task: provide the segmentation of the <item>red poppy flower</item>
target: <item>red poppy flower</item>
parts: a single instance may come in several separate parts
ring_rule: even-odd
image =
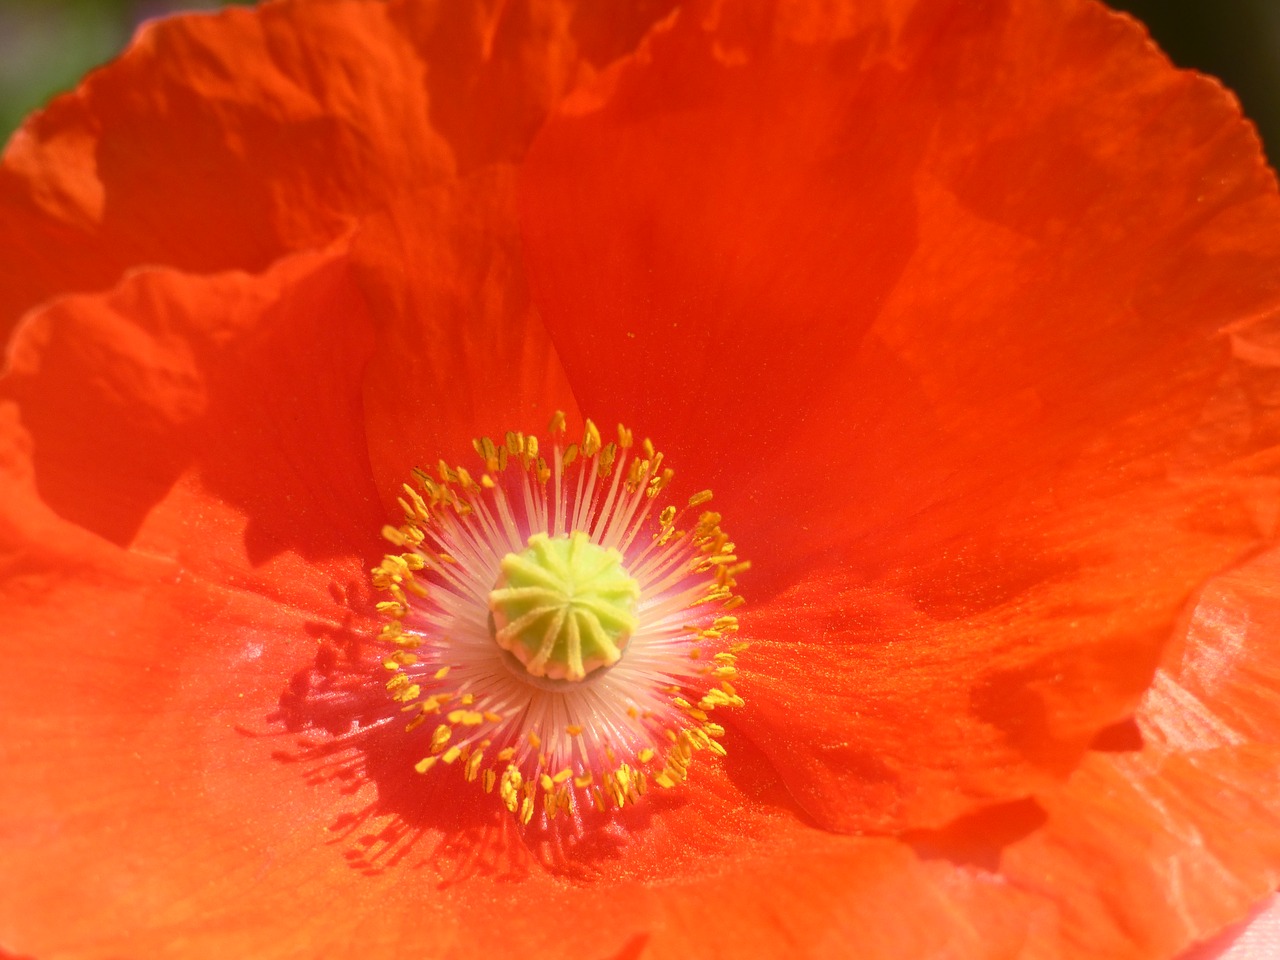
[[[1244,917],[1280,885],[1276,502],[1280,201],[1252,131],[1213,81],[1173,70],[1133,22],[1087,0],[878,0],[869,3],[697,4],[320,2],[296,1],[149,24],[126,54],[30,119],[8,145],[0,172],[0,313],[11,332],[0,401],[4,779],[0,784],[0,948],[37,958],[418,955],[1005,957],[1169,958]],[[682,504],[708,486],[740,555],[752,559],[737,636],[752,643],[715,722],[728,756],[695,761],[685,782],[621,800],[576,832],[522,823],[459,768],[429,770],[419,736],[384,720],[430,693],[393,699],[365,664],[395,646],[373,585],[403,584],[377,565],[414,467],[461,463],[448,496],[489,498],[472,437],[546,434],[553,411],[652,436],[678,471],[665,494]],[[412,652],[390,661],[395,695],[427,676]],[[617,702],[578,712],[592,737]],[[469,701],[454,726],[498,724]],[[467,584],[494,568],[455,556]]]

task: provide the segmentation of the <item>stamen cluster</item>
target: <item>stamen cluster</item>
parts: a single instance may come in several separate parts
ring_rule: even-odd
[[[648,440],[636,447],[631,432],[619,425],[617,441],[605,444],[589,419],[581,442],[564,445],[565,416],[558,413],[551,423],[552,451],[546,457],[536,436],[508,432],[501,444],[480,437],[473,445],[484,466],[476,473],[440,462],[434,475],[418,469],[400,501],[405,521],[383,533],[398,549],[373,570],[374,585],[388,595],[377,607],[389,618],[381,630],[390,695],[408,717],[405,730],[423,744],[417,771],[425,775],[449,766],[497,797],[521,822],[623,807],[640,799],[652,785],[671,788],[685,780],[692,755],[704,749],[723,756],[722,727],[710,719],[714,709],[742,705],[732,681],[743,644],[731,642],[738,628],[736,577],[747,567],[720,526],[720,514],[700,509],[712,498],[709,490],[693,495],[682,509],[655,506],[674,475]],[[544,668],[531,671],[497,641],[493,614],[504,583],[503,566],[554,539],[582,537],[617,556],[639,589],[624,651],[581,669],[581,657],[556,680]]]

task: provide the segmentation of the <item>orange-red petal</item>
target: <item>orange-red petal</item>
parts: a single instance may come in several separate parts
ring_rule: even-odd
[[[685,11],[595,87],[568,100],[534,144],[522,183],[522,212],[534,293],[583,409],[618,411],[652,431],[692,483],[712,485],[742,552],[754,560],[743,630],[762,641],[744,662],[745,722],[810,812],[832,828],[885,830],[936,825],[996,798],[1022,795],[1070,769],[1097,731],[1127,715],[1146,685],[1181,605],[1199,584],[1273,534],[1266,509],[1264,400],[1249,393],[1252,364],[1225,329],[1280,311],[1280,203],[1252,132],[1216,83],[1174,71],[1132,22],[1082,0],[959,3],[900,3],[872,26],[823,18],[816,3],[769,16]]]
[[[130,265],[165,264],[193,272],[262,268],[287,251],[325,244],[348,229],[353,217],[375,206],[399,185],[439,180],[452,170],[451,150],[430,122],[422,64],[382,4],[340,3],[271,3],[258,10],[230,9],[214,15],[167,18],[145,25],[126,54],[30,119],[7,146],[0,178],[0,240],[6,250],[0,309],[5,334],[24,309],[51,295],[110,286]]]
[[[734,737],[725,764],[702,764],[688,788],[658,796],[570,858],[590,882],[542,869],[450,783],[433,790],[385,740],[377,752],[284,762],[299,749],[271,718],[289,678],[327,647],[335,658],[370,634],[363,575],[380,511],[361,460],[359,369],[373,330],[339,248],[285,259],[264,273],[192,278],[167,269],[136,273],[108,295],[66,297],[29,317],[14,346],[0,423],[0,540],[7,561],[0,602],[6,735],[0,745],[7,775],[0,784],[0,866],[11,892],[0,905],[0,943],[24,955],[113,956],[365,956],[423,938],[440,957],[471,955],[520,943],[530,956],[682,956],[748,949],[818,955],[845,948],[875,960],[949,949],[958,957],[1012,960],[1025,933],[1016,916],[989,903],[972,915],[955,907],[985,900],[892,841],[835,837],[803,822],[764,756]],[[69,424],[84,420],[131,453],[118,464],[96,453],[91,429],[54,438],[93,465],[103,490],[84,506],[44,494],[71,482],[39,455],[51,434],[40,426],[57,403]]]
[[[625,52],[601,36],[637,37],[664,4],[621,10],[609,4],[524,0],[495,4],[473,0],[445,4],[281,1],[250,9],[164,19],[147,23],[124,54],[28,120],[7,146],[0,169],[0,337],[6,335],[23,311],[52,295],[108,287],[130,266],[164,263],[190,272],[259,269],[286,252],[324,245],[405,191],[431,187],[477,167],[519,158],[551,105],[590,68],[579,48],[578,33],[587,57],[613,57]]]
[[[1168,956],[1244,917],[1280,885],[1280,746],[1273,700],[1280,662],[1274,638],[1280,625],[1280,555],[1273,551],[1211,581],[1200,595],[1189,618],[1185,641],[1162,665],[1136,716],[1143,744],[1138,749],[1091,754],[1067,782],[1036,797],[1048,814],[1044,827],[1004,852],[1000,872],[1016,885],[1057,899],[1067,943],[1077,952],[1119,957]]]
[[[518,430],[543,435],[552,412],[562,409],[577,419],[577,404],[542,322],[530,302],[520,251],[512,167],[495,164],[434,189],[408,192],[385,211],[366,220],[353,247],[356,272],[375,325],[375,349],[363,377],[363,402],[374,478],[392,515],[415,466],[433,470],[441,458],[451,465],[480,466],[470,442],[479,435],[501,437],[504,430]]]
[[[1212,938],[1184,954],[1179,960],[1267,960],[1280,952],[1280,897],[1274,896],[1245,920],[1226,929]]]
[[[295,746],[266,723],[282,678],[309,640],[299,638],[308,624],[337,634],[350,629],[347,606],[323,596],[324,584],[338,569],[316,567],[295,586],[316,588],[293,606],[187,574],[172,558],[125,551],[47,517],[41,528],[58,541],[6,584],[0,614],[6,635],[36,639],[7,650],[0,685],[9,711],[1,750],[8,774],[0,784],[0,864],[10,889],[0,906],[0,935],[7,949],[37,956],[184,956],[362,957],[420,943],[441,959],[500,952],[519,942],[522,956],[678,957],[745,951],[817,957],[848,948],[871,960],[949,952],[959,958],[1014,960],[1021,931],[1009,915],[995,938],[985,937],[983,922],[955,911],[952,891],[896,841],[835,837],[800,822],[766,761],[742,743],[724,766],[708,766],[688,791],[659,798],[578,858],[579,878],[546,871],[450,784],[443,791],[372,756],[343,773],[340,764],[284,763],[276,755]],[[54,632],[47,629],[49,607],[65,611]]]
[[[145,542],[200,569],[231,571],[290,551],[314,561],[375,543],[382,516],[370,482],[358,388],[363,359],[372,351],[371,327],[342,250],[337,248],[288,258],[260,276],[232,273],[197,279],[167,269],[137,272],[108,294],[66,297],[29,316],[10,346],[8,371],[0,382],[0,398],[17,406],[29,446],[35,492],[58,515],[120,546]],[[244,515],[245,530],[217,529],[224,508]],[[244,555],[222,556],[223,542],[235,543],[242,534]]]

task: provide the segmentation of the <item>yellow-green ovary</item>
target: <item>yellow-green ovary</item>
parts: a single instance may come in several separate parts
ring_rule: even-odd
[[[615,664],[638,625],[635,610],[640,593],[639,585],[624,569],[619,551],[593,543],[585,533],[578,531],[568,536],[550,537],[541,533],[530,536],[526,550],[507,554],[501,561],[501,574],[488,599],[493,618],[495,642],[517,657],[531,676],[574,681],[585,679],[592,671]]]

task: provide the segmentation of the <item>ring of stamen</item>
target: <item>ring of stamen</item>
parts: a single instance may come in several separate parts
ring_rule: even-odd
[[[683,508],[654,506],[673,476],[649,441],[636,446],[630,432],[619,426],[617,443],[605,444],[589,420],[581,442],[563,445],[564,416],[552,419],[553,450],[544,458],[538,438],[509,432],[501,445],[483,437],[473,443],[485,466],[479,475],[440,463],[434,476],[419,470],[400,501],[406,521],[383,532],[398,548],[373,571],[374,584],[388,596],[377,606],[389,618],[381,631],[390,697],[408,717],[405,730],[423,744],[420,774],[451,765],[498,798],[522,822],[636,803],[651,785],[670,788],[683,781],[695,752],[724,753],[713,711],[742,704],[732,682],[737,654],[736,577],[746,568],[720,527],[720,515],[703,509],[711,492],[696,493]]]

